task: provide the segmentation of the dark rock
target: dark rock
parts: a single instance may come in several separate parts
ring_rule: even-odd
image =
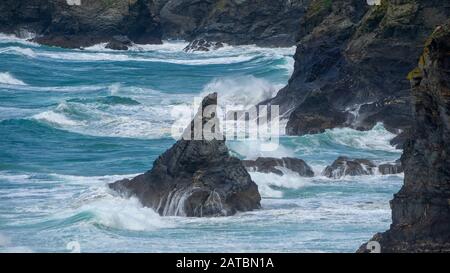
[[[66,0],[5,0],[0,2],[0,32],[17,33],[24,29],[37,34],[35,41],[42,44],[70,48],[81,48],[100,43],[116,42],[111,38],[117,35],[128,36],[134,43],[161,43],[161,28],[158,19],[155,15],[156,11],[152,1],[140,0],[81,1],[81,5],[69,5]],[[122,50],[124,46],[119,46]]]
[[[288,1],[282,0],[232,0],[208,1],[174,0],[160,2],[160,15],[164,38],[177,38],[191,41],[197,39],[205,39],[211,41],[221,41],[230,44],[256,44],[260,46],[290,46],[295,45],[300,21],[305,13],[309,0],[292,0]]]
[[[322,174],[327,177],[337,179],[347,176],[370,175],[374,174],[374,169],[376,166],[372,161],[365,159],[351,159],[347,157],[343,157],[341,156],[332,163],[332,165],[326,167]]]
[[[394,163],[390,163],[380,164],[378,167],[379,172],[383,175],[396,174],[402,173],[403,172],[403,168],[400,161]]]
[[[448,19],[446,24],[437,28],[425,44],[423,55],[419,59],[419,64],[417,68],[411,71],[408,77],[411,81],[413,101],[413,114],[414,120],[411,139],[405,144],[402,160],[405,175],[404,184],[391,202],[392,214],[392,223],[388,231],[376,234],[371,241],[377,241],[381,246],[381,252],[450,252],[450,125],[450,23]],[[359,252],[367,252],[367,243],[360,247]]]
[[[301,176],[306,177],[313,177],[314,173],[310,166],[307,165],[302,159],[285,157],[281,158],[274,158],[260,157],[255,160],[244,160],[242,161],[247,170],[265,173],[274,173],[282,176],[283,172],[278,167],[282,167],[290,170],[297,173]]]
[[[133,45],[132,44],[132,42],[128,37],[124,36],[114,36],[110,42],[106,45],[106,48],[116,50],[128,50],[129,46]]]
[[[410,129],[406,129],[408,130],[403,131],[392,139],[389,143],[397,149],[403,149],[404,145],[411,137],[411,133]]]
[[[184,133],[185,138],[178,141],[155,161],[151,170],[130,180],[127,179],[110,184],[110,187],[126,196],[136,196],[144,206],[153,208],[161,215],[174,215],[199,217],[206,216],[222,216],[231,215],[239,211],[247,211],[260,208],[260,197],[257,186],[253,181],[240,160],[234,157],[230,156],[224,140],[215,139],[211,140],[185,140],[186,136],[193,136],[194,132],[188,130],[194,127],[194,120]],[[214,114],[209,118],[201,116],[202,110],[209,106],[216,107],[217,101],[217,94],[210,94],[203,100],[201,108],[194,119],[200,118],[203,125],[214,119]]]
[[[203,39],[199,39],[191,42],[182,50],[186,52],[205,51],[216,50],[223,47],[224,46],[223,43],[219,42],[213,42],[207,41]]]
[[[382,122],[389,131],[396,133],[407,130],[412,123],[409,83],[404,76],[413,68],[422,50],[424,42],[436,25],[441,23],[450,17],[449,1],[429,0],[418,1],[408,0],[383,0],[379,6],[367,6],[366,1],[354,0],[339,0],[329,1],[329,5],[322,5],[326,1],[310,0],[308,8],[300,23],[299,41],[295,55],[295,65],[293,74],[287,86],[279,91],[276,97],[261,104],[279,105],[281,114],[289,118],[286,130],[289,135],[299,135],[323,132],[327,128],[350,127],[361,130],[371,129],[377,122]]]

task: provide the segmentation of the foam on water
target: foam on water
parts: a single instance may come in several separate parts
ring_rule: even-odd
[[[94,199],[90,202],[86,199],[82,200],[86,203],[79,208],[75,210],[74,214],[83,213],[92,213],[94,216],[93,223],[112,228],[136,231],[147,231],[162,228],[167,228],[173,225],[167,221],[164,221],[157,213],[150,208],[144,208],[136,198],[125,199],[120,197],[109,194],[105,194],[99,198],[97,192]]]
[[[218,104],[224,108],[226,106],[238,105],[249,106],[253,106],[262,101],[272,98],[283,85],[275,85],[266,80],[252,76],[242,76],[238,77],[216,78],[205,86],[200,96],[203,97],[212,92],[218,92]],[[250,96],[247,94],[253,94]]]
[[[4,73],[0,73],[0,84],[13,85],[26,85],[24,82],[16,78],[8,72],[2,72]]]

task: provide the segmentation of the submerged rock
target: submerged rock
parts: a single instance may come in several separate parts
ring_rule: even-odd
[[[347,176],[370,175],[374,174],[374,169],[376,166],[372,161],[365,159],[349,159],[351,158],[341,156],[332,163],[332,165],[326,167],[322,174],[327,177],[337,179]]]
[[[207,51],[216,50],[223,47],[224,46],[223,43],[219,42],[211,42],[203,39],[199,39],[191,42],[183,49],[183,51],[188,52],[202,51],[207,52]]]
[[[182,139],[178,141],[155,161],[151,170],[130,180],[126,179],[110,184],[111,188],[126,196],[136,196],[144,206],[153,208],[161,215],[172,215],[200,217],[205,216],[225,216],[232,215],[239,211],[247,211],[260,208],[260,196],[257,185],[253,181],[241,161],[237,158],[230,156],[224,140],[215,139],[211,140],[188,140]],[[215,110],[209,119],[201,115],[205,107],[217,107],[217,93],[206,96],[197,114],[190,126],[186,130],[184,136],[191,133],[189,129],[194,128],[194,120],[200,118],[203,125],[214,119]]]
[[[280,167],[288,169],[304,177],[313,177],[314,173],[310,166],[307,165],[306,162],[301,159],[285,157],[281,158],[276,158],[260,157],[255,160],[243,160],[243,163],[247,170],[252,171],[266,173],[274,173],[281,176],[283,175],[283,171],[279,169]]]
[[[450,21],[444,26],[438,27],[426,42],[424,52],[419,61],[419,66],[409,74],[412,87],[414,125],[411,139],[405,144],[402,164],[405,170],[404,184],[391,202],[392,214],[392,223],[388,231],[376,234],[370,241],[377,241],[381,247],[381,252],[450,252],[450,108]],[[366,243],[359,248],[358,252],[368,252]]]

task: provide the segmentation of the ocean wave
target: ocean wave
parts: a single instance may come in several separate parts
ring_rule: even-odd
[[[212,92],[218,92],[218,104],[223,107],[236,105],[251,106],[257,105],[260,102],[271,98],[275,96],[279,89],[284,86],[281,84],[273,84],[266,80],[261,78],[257,78],[253,76],[241,76],[237,77],[231,77],[217,78],[208,83],[204,88],[200,96],[203,97]]]
[[[16,78],[11,74],[8,72],[2,72],[4,73],[0,73],[0,84],[13,85],[20,85],[24,86],[27,85],[27,84],[20,80]]]
[[[23,48],[14,46],[0,49],[0,53],[5,54],[12,54],[21,55],[30,58],[44,58],[62,61],[87,62],[99,62],[103,61],[110,62],[143,62],[166,63],[185,65],[192,65],[196,66],[201,65],[211,65],[228,64],[248,62],[256,58],[256,56],[220,56],[208,58],[199,58],[195,59],[191,58],[176,58],[176,55],[169,59],[167,56],[159,58],[145,55],[143,54],[130,54],[111,52],[96,52],[92,51],[88,52],[78,51],[73,50],[73,51],[66,50],[62,51],[47,51],[40,48],[38,52],[30,48]]]
[[[269,198],[283,198],[284,192],[279,188],[290,189],[299,189],[311,183],[311,178],[305,178],[301,177],[297,174],[289,170],[282,168],[283,176],[271,173],[250,172],[253,181],[258,185],[258,189],[262,197]]]
[[[22,38],[16,36],[16,35],[0,33],[0,44],[9,43],[15,43],[30,46],[39,46],[38,44],[30,41],[30,39],[34,38],[36,36],[32,33],[21,33],[25,36]]]
[[[127,199],[111,194],[109,190],[102,186],[101,188],[89,189],[88,192],[72,201],[72,205],[80,206],[70,214],[77,214],[86,213],[94,215],[90,221],[95,224],[111,228],[138,231],[147,231],[162,228],[166,228],[174,226],[168,221],[164,221],[160,215],[150,208],[143,207],[136,198],[131,198]]]
[[[400,154],[402,151],[391,145],[390,142],[395,136],[395,135],[386,130],[382,123],[379,123],[370,130],[366,131],[361,131],[349,128],[341,128],[329,129],[320,134],[306,135],[292,138],[292,142],[296,144],[296,153],[305,154],[313,154],[319,152],[325,152],[325,150],[332,150],[338,148],[338,146],[355,150],[367,150],[388,152],[394,154]]]

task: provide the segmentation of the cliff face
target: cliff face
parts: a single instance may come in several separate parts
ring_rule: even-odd
[[[76,0],[2,0],[0,4],[0,32],[16,33],[23,29],[40,34],[39,43],[67,47],[75,47],[86,46],[101,42],[109,42],[114,35],[126,35],[133,41],[137,43],[160,43],[162,36],[167,39],[183,39],[188,40],[203,39],[234,44],[255,44],[267,46],[290,46],[295,45],[300,21],[310,0],[152,0],[80,0],[81,5],[68,5]]]
[[[39,34],[36,41],[43,44],[54,45],[64,47],[84,47],[103,42],[110,42],[113,36],[120,35],[127,36],[136,43],[161,43],[161,30],[153,2],[144,0],[81,0],[81,5],[69,4],[77,1],[57,0],[33,0],[27,1],[5,0],[0,3],[0,32],[15,33],[25,30]]]
[[[231,44],[256,44],[264,46],[290,46],[295,45],[299,26],[310,0],[199,0],[195,1],[189,0],[163,0],[158,2],[161,7],[160,14],[164,37],[171,38],[179,38],[187,40],[200,39],[223,42]]]
[[[310,8],[322,1],[312,1],[300,28],[300,38],[295,58],[295,70],[288,84],[270,103],[279,104],[289,119],[287,130],[288,134],[297,135],[321,132],[329,128],[347,126],[364,130],[372,128],[377,122],[383,122],[388,130],[397,133],[408,128],[410,124],[409,84],[404,75],[414,67],[422,49],[424,42],[435,26],[445,21],[450,15],[450,5],[448,1],[432,0],[382,0],[380,6],[369,7],[364,1],[350,0],[340,0],[331,2],[329,7]]]
[[[404,185],[391,202],[392,212],[392,224],[389,230],[383,233],[375,235],[373,240],[380,242],[382,252],[450,252],[450,91],[450,22],[444,26],[438,27],[426,43],[423,55],[420,57],[419,66],[408,75],[412,86],[413,115],[414,119],[412,138],[405,146],[402,162],[405,169],[405,178]],[[359,251],[363,252],[367,249],[364,244]]]

